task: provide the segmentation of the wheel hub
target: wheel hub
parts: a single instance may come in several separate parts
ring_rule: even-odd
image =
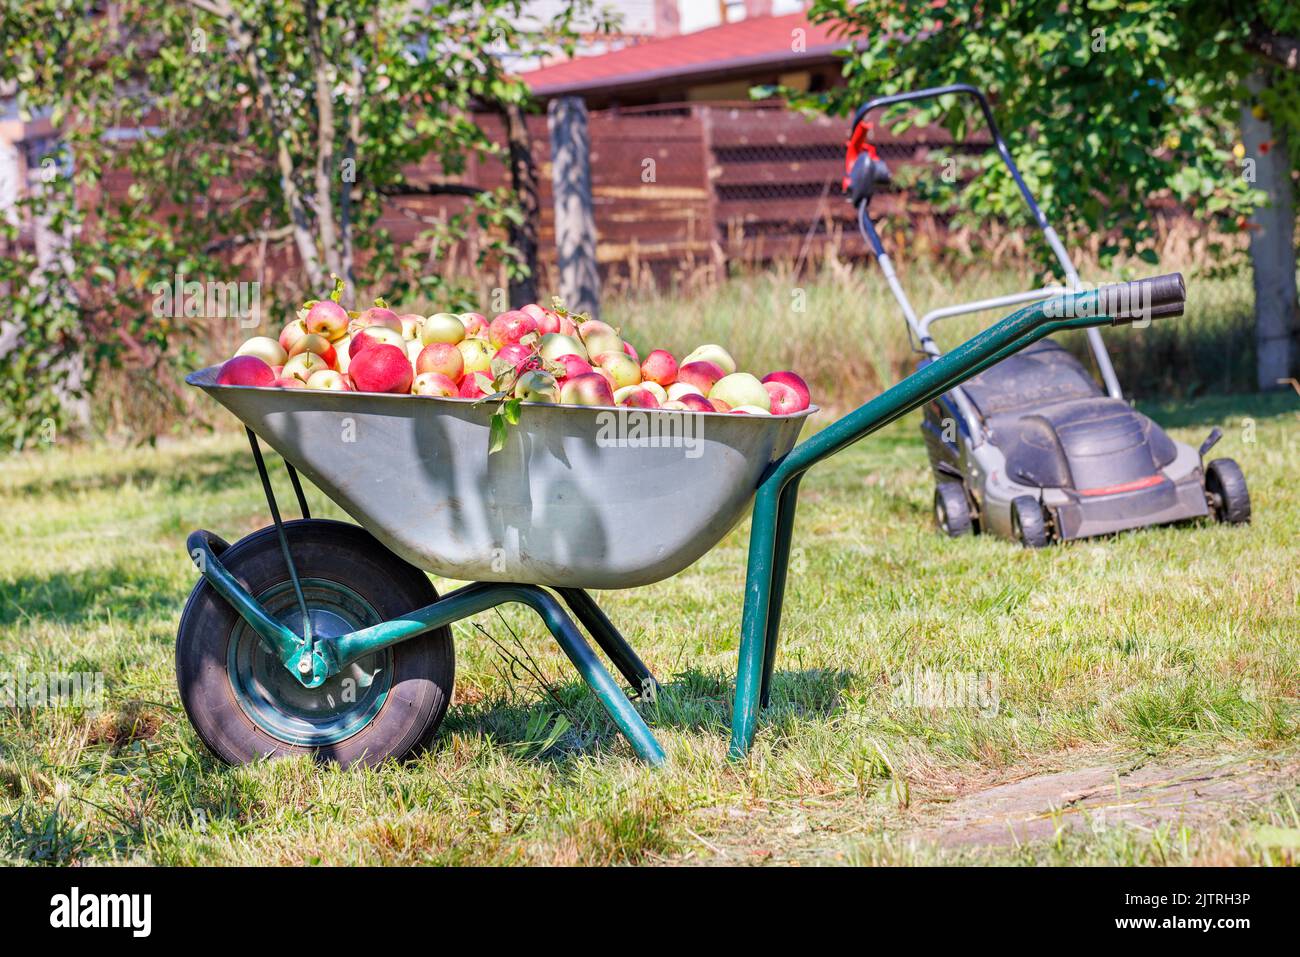
[[[319,747],[339,743],[363,729],[382,708],[392,684],[391,650],[385,649],[362,658],[310,689],[269,651],[259,637],[241,621],[236,627],[228,646],[227,671],[235,700],[249,720],[277,739],[302,746]],[[359,595],[339,583],[304,578],[301,583],[309,611],[313,636],[334,637],[380,622],[381,616]],[[284,582],[256,597],[269,614],[297,633],[302,634],[302,616],[290,583]]]

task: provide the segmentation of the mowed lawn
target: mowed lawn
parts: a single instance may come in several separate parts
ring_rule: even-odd
[[[999,540],[939,538],[929,518],[932,486],[913,417],[822,465],[804,483],[774,696],[748,763],[725,761],[747,535],[744,524],[690,570],[655,586],[600,598],[665,686],[646,714],[670,757],[661,771],[638,764],[537,620],[511,612],[457,625],[456,699],[432,751],[408,763],[349,773],[299,760],[228,769],[209,756],[188,724],[176,695],[172,651],[177,618],[196,577],[183,548],[187,532],[203,526],[233,540],[269,522],[246,444],[238,433],[192,438],[155,448],[64,447],[0,459],[0,487],[11,511],[0,529],[0,672],[104,672],[106,702],[98,714],[67,706],[0,709],[0,859],[11,862],[188,864],[818,862],[1003,861],[1013,863],[1242,863],[1291,861],[1286,842],[1259,839],[1300,829],[1300,784],[1291,776],[1202,820],[1143,827],[1103,822],[1047,840],[993,847],[943,848],[917,829],[931,810],[979,785],[1087,765],[1256,759],[1293,768],[1300,708],[1300,397],[1284,392],[1266,397],[1221,397],[1147,408],[1180,438],[1197,445],[1214,424],[1225,430],[1215,454],[1238,458],[1250,482],[1256,521],[1244,529],[1191,524],[1032,552]],[[978,703],[908,696],[916,677],[995,692]],[[644,535],[645,516],[628,515],[626,536]],[[343,517],[313,489],[318,515]]]

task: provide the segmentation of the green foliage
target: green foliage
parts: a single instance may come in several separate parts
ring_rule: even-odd
[[[798,99],[799,104],[846,113],[873,96],[960,82],[976,84],[992,97],[1000,126],[1027,183],[1052,221],[1074,231],[1113,232],[1122,241],[1103,250],[1108,256],[1122,251],[1154,261],[1152,202],[1169,197],[1226,232],[1244,227],[1243,217],[1259,199],[1234,151],[1244,76],[1263,62],[1246,49],[1257,16],[1279,31],[1297,32],[1295,5],[1273,0],[1255,11],[1239,4],[1159,0],[1122,4],[1108,0],[1064,4],[1051,0],[972,2],[965,0],[939,5],[873,0],[817,0],[811,11],[812,20],[837,24],[854,47],[844,62],[848,87]],[[1027,214],[1010,177],[991,151],[980,163],[986,175],[946,183],[935,176],[928,181],[930,197],[958,201],[978,217],[997,216],[1024,223]],[[982,121],[970,100],[946,97],[913,112],[898,109],[883,118],[897,132],[914,123],[938,123],[961,139]],[[1294,76],[1279,77],[1260,105],[1285,123],[1295,124]]]
[[[240,0],[125,0],[92,17],[74,0],[7,0],[4,10],[5,58],[0,63],[0,83],[17,87],[20,110],[29,118],[48,117],[66,145],[70,181],[25,201],[24,218],[53,214],[67,223],[68,253],[36,277],[30,257],[7,263],[2,278],[13,283],[26,336],[24,348],[3,362],[6,380],[25,373],[26,392],[5,399],[6,418],[28,429],[33,415],[59,414],[45,379],[29,377],[34,367],[54,376],[60,355],[81,353],[99,360],[156,362],[181,330],[170,318],[151,315],[149,289],[179,273],[208,282],[262,279],[262,267],[294,261],[302,267],[262,297],[262,312],[271,316],[328,288],[330,273],[345,277],[349,302],[362,290],[455,301],[458,291],[431,265],[446,246],[474,234],[481,267],[502,261],[516,274],[521,267],[504,239],[504,226],[519,214],[505,188],[469,196],[446,220],[428,223],[418,243],[400,249],[381,220],[387,196],[410,191],[406,175],[422,163],[436,167],[440,188],[464,172],[473,159],[499,152],[472,117],[473,109],[527,101],[527,87],[507,72],[502,60],[525,50],[531,57],[573,44],[575,19],[589,13],[589,2],[570,5],[550,21],[530,20],[518,0],[431,3],[416,16],[399,0],[275,0],[269,4]],[[58,309],[48,309],[47,287],[69,292]]]

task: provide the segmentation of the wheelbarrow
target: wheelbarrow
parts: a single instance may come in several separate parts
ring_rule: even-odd
[[[768,705],[800,481],[809,468],[1047,335],[1180,312],[1186,291],[1179,273],[1091,290],[1066,292],[1029,304],[796,445],[807,416],[757,416],[526,404],[500,452],[488,455],[491,406],[468,399],[220,386],[215,365],[187,377],[244,422],[273,523],[232,545],[204,529],[190,534],[186,547],[201,574],[177,628],[177,678],[185,711],[205,744],[227,763],[304,752],[345,765],[402,757],[431,739],[446,711],[455,677],[450,624],[506,603],[525,604],[539,616],[640,759],[659,765],[666,756],[632,699],[603,666],[579,629],[581,623],[636,695],[649,696],[657,686],[654,676],[590,594],[590,590],[629,588],[666,579],[689,566],[725,536],[753,505],[729,756],[742,759],[751,747],[761,709]],[[259,438],[284,459],[303,518],[285,522],[276,503]],[[299,472],[360,524],[311,519]],[[440,597],[424,571],[470,583]]]

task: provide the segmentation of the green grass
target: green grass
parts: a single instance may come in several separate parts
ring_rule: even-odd
[[[1258,824],[1294,829],[1294,790],[1208,828],[1146,832],[1114,827],[1004,851],[944,852],[905,837],[909,813],[977,778],[1140,753],[1175,762],[1201,755],[1289,754],[1300,715],[1298,575],[1300,399],[1283,394],[1204,400],[1149,409],[1193,444],[1215,423],[1226,431],[1217,453],[1238,458],[1250,479],[1256,519],[1248,529],[1203,526],[1157,529],[1032,553],[993,539],[944,540],[929,525],[930,481],[913,419],[825,463],[805,481],[773,708],[764,716],[751,762],[724,761],[745,557],[745,527],[676,579],[602,600],[666,686],[648,716],[669,754],[668,768],[654,772],[637,763],[538,623],[521,614],[479,616],[482,626],[507,645],[511,626],[559,700],[525,677],[511,678],[493,643],[466,624],[455,626],[459,670],[455,703],[432,752],[408,764],[348,773],[296,761],[226,769],[204,752],[179,705],[171,668],[175,622],[195,576],[182,547],[187,531],[202,525],[232,540],[268,522],[243,438],[223,433],[150,448],[60,447],[0,461],[0,490],[18,513],[0,532],[0,671],[103,671],[107,701],[98,715],[70,707],[0,708],[0,858],[18,862],[281,863],[596,863],[784,859],[783,838],[762,825],[795,811],[807,822],[798,857],[814,861],[1237,862],[1290,859],[1250,838]],[[916,669],[981,676],[997,685],[996,710],[906,706],[896,682]],[[339,514],[316,494],[313,511]]]

